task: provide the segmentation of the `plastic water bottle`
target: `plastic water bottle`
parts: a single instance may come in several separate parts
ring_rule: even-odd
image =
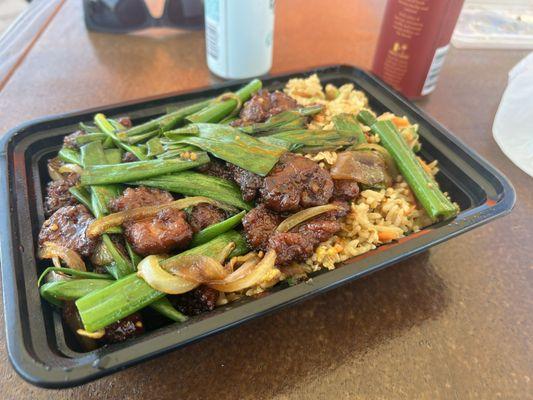
[[[214,74],[227,79],[244,79],[266,74],[270,69],[272,65],[273,33],[274,25],[274,0],[205,0],[205,22],[207,63],[209,68]]]

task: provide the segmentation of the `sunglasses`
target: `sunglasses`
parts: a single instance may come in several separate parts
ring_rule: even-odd
[[[144,0],[85,0],[83,2],[86,26],[91,30],[96,31],[112,33],[124,33],[154,27],[170,27],[190,29],[199,29],[203,27],[204,20],[203,13],[203,1],[199,0],[166,0],[163,13],[160,18],[154,18],[151,14]]]

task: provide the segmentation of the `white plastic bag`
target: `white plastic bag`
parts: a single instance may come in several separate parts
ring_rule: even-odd
[[[492,130],[494,138],[503,152],[512,162],[529,175],[533,177],[533,51],[515,66],[509,73],[509,80],[508,85],[503,95],[497,112],[494,121]]]

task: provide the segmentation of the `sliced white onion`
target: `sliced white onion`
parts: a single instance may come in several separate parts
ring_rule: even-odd
[[[58,172],[62,174],[69,173],[74,173],[80,175],[82,174],[83,170],[79,165],[70,163],[69,164],[65,164],[60,167],[59,166]]]
[[[276,252],[273,250],[269,250],[261,260],[257,256],[251,258],[235,271],[222,280],[207,283],[208,286],[222,292],[233,292],[242,290],[259,284],[264,280],[268,273],[274,269],[276,257]]]
[[[75,251],[63,246],[57,244],[52,242],[44,242],[39,252],[39,257],[43,259],[50,259],[54,260],[54,265],[57,260],[54,259],[58,258],[62,259],[68,267],[74,269],[82,271],[86,271],[86,267],[84,262],[82,258]]]
[[[235,248],[236,246],[234,242],[231,242],[226,245],[218,256],[217,259],[218,262],[223,263],[226,259],[231,253]]]
[[[142,260],[138,265],[137,275],[143,279],[149,285],[153,288],[161,292],[168,294],[180,294],[185,293],[197,287],[200,283],[190,281],[178,276],[173,275],[162,268],[159,263],[159,256],[151,255]]]
[[[325,205],[317,206],[308,208],[294,214],[282,221],[276,229],[276,232],[287,232],[296,226],[305,221],[323,213],[335,210],[339,210],[339,206],[332,204],[327,204]]]
[[[167,261],[163,264],[162,269],[173,275],[187,280],[192,282],[203,283],[211,281],[224,279],[229,274],[223,265],[213,258],[201,255],[185,255],[174,260]]]
[[[92,339],[100,339],[105,336],[105,331],[104,329],[93,332],[90,332],[83,329],[77,329],[76,332],[78,335]]]

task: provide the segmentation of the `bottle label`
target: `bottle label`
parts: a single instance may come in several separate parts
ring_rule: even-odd
[[[274,19],[274,0],[205,0],[205,28],[207,64],[210,70],[220,77],[232,79],[243,79],[267,73],[272,64],[272,50]]]
[[[219,44],[219,30],[218,30],[220,15],[219,4],[219,0],[205,0],[205,22],[206,44],[206,49],[208,56],[212,58],[215,62],[219,60],[220,53]]]
[[[425,81],[421,93],[423,95],[427,95],[435,89],[437,83],[438,77],[442,69],[444,63],[445,57],[449,49],[449,45],[448,45],[437,48],[432,61]]]

